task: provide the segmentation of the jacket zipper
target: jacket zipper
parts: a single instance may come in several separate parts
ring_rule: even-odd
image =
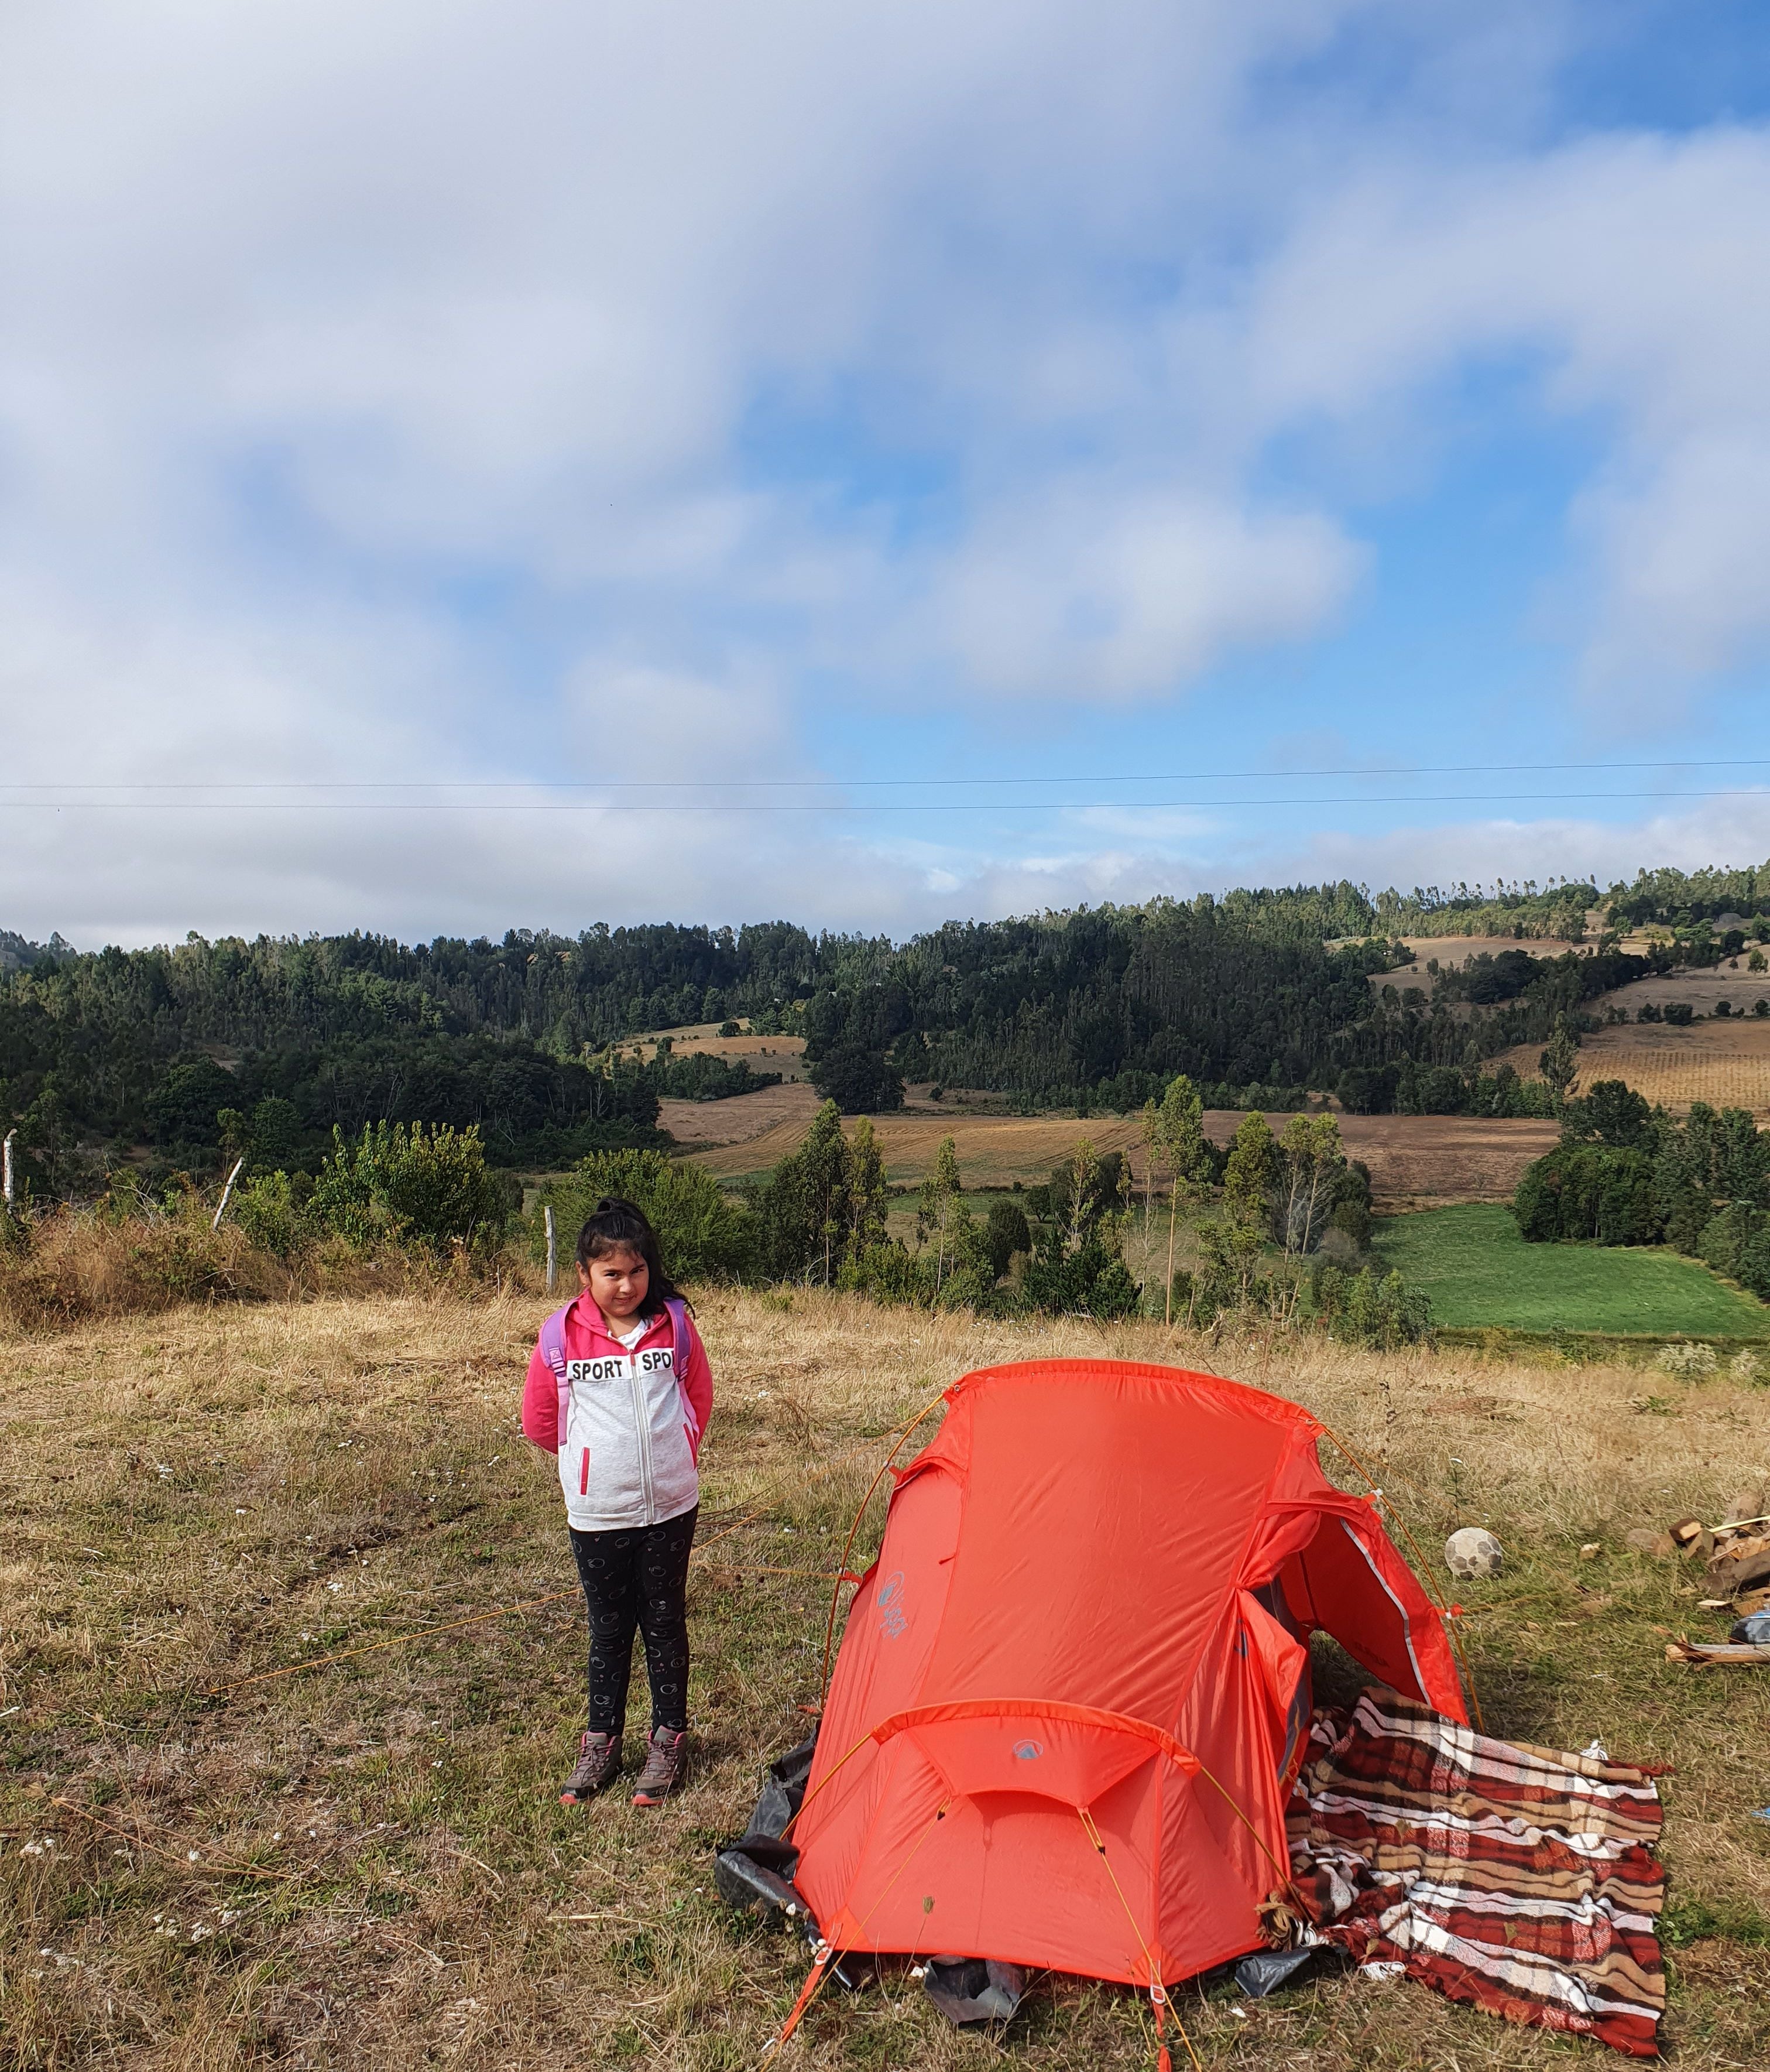
[[[655,1523],[649,1413],[639,1372],[637,1350],[629,1355],[630,1385],[639,1445],[639,1455],[645,1522],[647,1525]]]

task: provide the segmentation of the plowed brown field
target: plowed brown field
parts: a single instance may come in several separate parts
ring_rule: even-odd
[[[667,1038],[676,1055],[700,1054],[724,1058],[733,1063],[747,1062],[754,1071],[780,1073],[788,1081],[804,1077],[804,1040],[803,1037],[745,1034],[727,1038],[718,1034],[719,1025],[711,1023],[629,1037],[614,1046],[616,1054],[649,1062],[659,1040]]]
[[[1620,1079],[1650,1101],[1679,1111],[1697,1100],[1719,1107],[1740,1107],[1770,1116],[1770,1019],[1734,1017],[1678,1028],[1659,1025],[1623,1025],[1587,1035],[1579,1050],[1579,1085],[1587,1087],[1600,1079]],[[1522,1077],[1538,1077],[1541,1045],[1517,1046],[1493,1063],[1509,1062]]]
[[[1509,1200],[1526,1164],[1553,1146],[1559,1131],[1553,1122],[1452,1117],[1345,1116],[1339,1118],[1348,1153],[1369,1165],[1378,1206],[1390,1211],[1407,1207]],[[914,1184],[928,1173],[942,1138],[954,1137],[962,1178],[969,1189],[988,1189],[1043,1182],[1084,1137],[1100,1152],[1116,1150],[1136,1153],[1141,1170],[1140,1123],[1136,1116],[1029,1117],[893,1114],[874,1119],[889,1178],[897,1184]],[[815,1101],[807,1101],[803,1112],[783,1118],[742,1143],[730,1142],[695,1153],[693,1161],[724,1180],[765,1172],[803,1143]],[[1242,1118],[1238,1112],[1213,1111],[1205,1119],[1214,1141],[1226,1144]],[[745,1108],[770,1098],[761,1094],[740,1097]],[[738,1104],[706,1104],[702,1113]],[[1287,1116],[1271,1116],[1275,1129],[1283,1129]]]
[[[751,1142],[765,1133],[782,1125],[795,1128],[803,1135],[819,1104],[819,1096],[807,1082],[791,1079],[780,1085],[707,1103],[665,1098],[659,1104],[659,1126],[681,1144],[710,1147],[731,1147]],[[770,1059],[758,1069],[775,1069]]]

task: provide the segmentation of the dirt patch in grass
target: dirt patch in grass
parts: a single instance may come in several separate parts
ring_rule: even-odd
[[[893,1429],[964,1370],[1004,1358],[1114,1354],[1207,1366],[1312,1404],[1374,1461],[1399,1513],[1429,1552],[1456,1523],[1489,1523],[1509,1550],[1501,1578],[1459,1587],[1489,1722],[1505,1734],[1673,1765],[1665,1850],[1690,1941],[1675,1952],[1669,2034],[1688,2068],[1752,2062],[1767,2041],[1757,1926],[1770,1915],[1770,1831],[1752,1818],[1770,1771],[1770,1677],[1693,1674],[1663,1660],[1666,1633],[1719,1634],[1683,1570],[1626,1551],[1625,1531],[1688,1511],[1716,1518],[1736,1487],[1770,1470],[1770,1396],[1722,1381],[1667,1386],[1661,1415],[1641,1416],[1630,1369],[1507,1364],[1469,1353],[1372,1356],[1308,1342],[1187,1342],[1149,1326],[1026,1327],[877,1309],[860,1301],[710,1292],[699,1304],[718,1383],[691,1600],[697,1762],[685,1794],[654,1815],[613,1802],[570,1815],[554,1799],[581,1718],[581,1618],[551,1470],[515,1429],[522,1369],[545,1301],[382,1299],[179,1311],[12,1347],[0,1384],[0,1459],[7,1526],[0,1585],[0,2065],[35,2068],[643,2066],[717,2072],[754,2065],[804,1976],[802,1950],[729,1916],[713,1896],[711,1850],[742,1824],[766,1760],[801,1737],[814,1698],[832,1556]],[[1516,2030],[1409,1987],[1336,1978],[1259,2004],[1182,1995],[1180,2009],[1203,2062],[1250,2070],[1597,2064],[1592,2049]],[[1148,2066],[1148,2012],[1126,1992],[1044,1977],[1005,2045],[953,2033],[896,1975],[885,1991],[819,2001],[793,2049],[805,2066]],[[268,1681],[264,1671],[517,1605],[536,1608]]]

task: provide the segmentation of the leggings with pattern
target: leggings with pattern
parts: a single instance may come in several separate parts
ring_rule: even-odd
[[[643,1632],[651,1696],[653,1728],[686,1729],[689,1657],[685,1603],[688,1568],[699,1507],[655,1525],[592,1532],[569,1528],[577,1566],[587,1601],[589,1630],[589,1728],[618,1737],[623,1732],[635,1631]]]

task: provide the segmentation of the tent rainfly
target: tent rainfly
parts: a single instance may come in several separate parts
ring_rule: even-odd
[[[1452,1651],[1438,1614],[1386,1534],[1375,1503],[1335,1488],[1318,1465],[1319,1421],[1284,1400],[1216,1376],[1127,1362],[1053,1361],[990,1367],[954,1384],[938,1436],[895,1477],[880,1555],[855,1593],[798,1806],[790,1821],[757,1821],[741,1844],[811,1918],[815,1949],[962,1958],[1060,1970],[1149,1989],[1160,2014],[1164,1987],[1271,1945],[1289,1876],[1283,1810],[1306,1749],[1312,1703],[1308,1636],[1324,1630],[1382,1682],[1460,1721],[1467,1719]]]

